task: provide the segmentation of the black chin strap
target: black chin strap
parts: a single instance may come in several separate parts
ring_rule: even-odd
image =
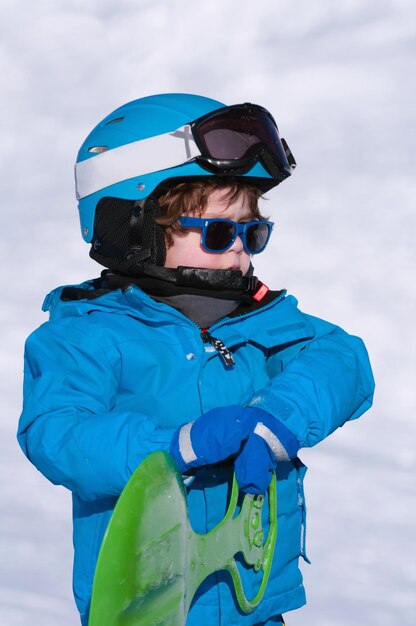
[[[136,263],[139,263],[145,259],[149,258],[151,254],[150,245],[144,246],[144,209],[146,200],[142,200],[140,201],[136,201],[132,209],[132,213],[130,221],[129,234],[129,251],[134,257]]]

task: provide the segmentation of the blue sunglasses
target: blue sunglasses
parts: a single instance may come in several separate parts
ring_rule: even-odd
[[[266,247],[270,238],[274,223],[267,221],[253,221],[242,223],[235,222],[227,219],[211,218],[199,218],[186,216],[179,218],[181,226],[185,228],[202,228],[201,245],[208,252],[220,253],[226,251],[231,247],[238,236],[240,236],[245,250],[248,254],[257,254],[263,251]]]

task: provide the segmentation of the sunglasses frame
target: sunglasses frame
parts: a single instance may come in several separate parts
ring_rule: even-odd
[[[201,239],[201,245],[207,252],[214,253],[221,253],[226,251],[231,248],[238,236],[240,236],[246,253],[250,255],[258,254],[264,251],[270,239],[274,227],[274,223],[266,220],[255,220],[248,222],[235,222],[231,220],[222,218],[200,218],[189,216],[183,216],[179,218],[180,225],[185,228],[202,228]],[[216,222],[222,222],[230,224],[234,226],[235,232],[231,241],[227,246],[221,249],[213,249],[207,246],[206,239],[207,230],[210,224]],[[268,234],[265,242],[261,249],[257,251],[248,250],[246,237],[248,229],[252,226],[266,224],[268,228]]]

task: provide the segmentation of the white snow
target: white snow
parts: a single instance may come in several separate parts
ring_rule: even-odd
[[[366,340],[378,384],[375,406],[365,417],[341,429],[315,449],[303,451],[302,458],[310,467],[306,480],[308,515],[307,549],[313,565],[304,567],[308,599],[307,607],[286,617],[289,626],[336,626],[395,624],[414,626],[416,611],[416,558],[413,527],[416,426],[415,414],[415,196],[415,39],[416,5],[412,0],[281,1],[265,0],[235,0],[194,3],[189,0],[103,0],[39,1],[1,0],[0,27],[2,237],[1,248],[3,274],[0,449],[1,479],[0,522],[0,624],[5,625],[75,626],[79,622],[71,595],[71,507],[69,493],[48,483],[26,460],[16,445],[15,432],[20,409],[23,342],[28,333],[47,318],[39,310],[45,293],[57,285],[96,276],[101,269],[88,258],[88,248],[80,236],[73,186],[73,166],[79,145],[97,121],[123,102],[153,93],[175,91],[199,93],[230,103],[252,100],[271,109],[299,164],[296,174],[270,195],[264,209],[277,223],[268,253],[255,259],[257,274],[275,288],[285,287],[299,298],[301,309],[335,322]]]

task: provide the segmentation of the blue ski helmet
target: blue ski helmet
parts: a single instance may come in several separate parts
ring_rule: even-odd
[[[93,242],[96,207],[103,198],[137,201],[157,195],[166,185],[203,177],[221,177],[252,184],[266,191],[277,185],[291,174],[296,164],[285,140],[280,138],[273,116],[260,106],[247,103],[228,107],[219,101],[193,94],[160,94],[137,99],[118,108],[100,122],[90,133],[80,148],[75,167],[76,191],[78,200],[82,235],[86,242]]]

